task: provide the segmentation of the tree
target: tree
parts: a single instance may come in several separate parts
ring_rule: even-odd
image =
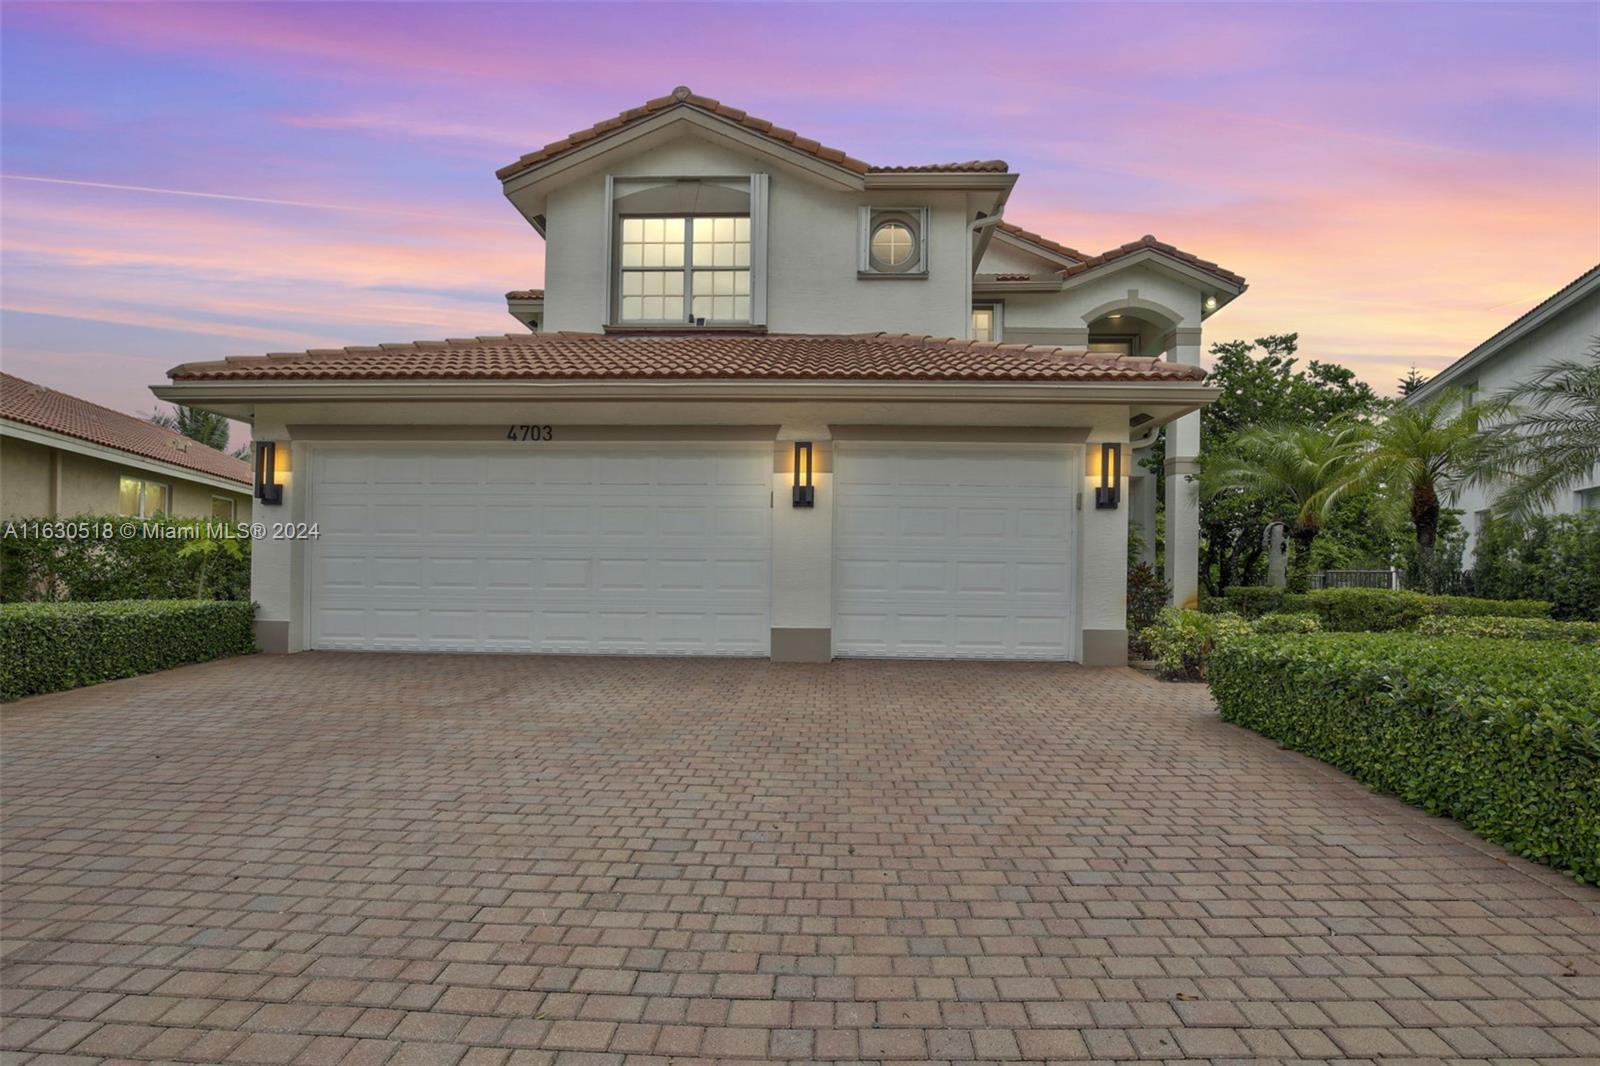
[[[186,437],[218,450],[226,451],[230,436],[230,427],[228,419],[222,415],[182,405],[174,405],[173,412],[155,411],[147,419],[152,423],[175,431]]]
[[[1450,389],[1418,404],[1394,404],[1370,433],[1370,444],[1363,461],[1363,480],[1406,508],[1414,531],[1420,567],[1427,591],[1436,592],[1439,582],[1436,557],[1442,499],[1452,495],[1458,487],[1485,477],[1485,461],[1497,448],[1498,434],[1491,423],[1508,408],[1501,400],[1474,401],[1464,390]]]
[[[1398,384],[1399,394],[1401,398],[1409,397],[1424,386],[1429,379],[1418,372],[1417,368],[1413,365],[1404,376],[1399,379]]]
[[[1494,507],[1502,516],[1526,520],[1545,508],[1559,492],[1586,478],[1600,461],[1600,338],[1594,339],[1586,358],[1561,360],[1546,367],[1499,398],[1511,406],[1503,429],[1477,470],[1484,480],[1497,479],[1507,482]]]
[[[1226,454],[1234,436],[1259,426],[1292,424],[1327,425],[1341,418],[1365,419],[1382,406],[1376,394],[1347,368],[1317,361],[1299,367],[1297,333],[1264,336],[1253,342],[1233,341],[1214,344],[1210,350],[1213,363],[1207,384],[1219,387],[1223,394],[1202,412],[1202,453]],[[1201,576],[1208,592],[1214,595],[1231,585],[1249,582],[1264,562],[1263,530],[1274,518],[1276,501],[1260,493],[1240,490],[1201,498]],[[1160,445],[1152,449],[1156,472],[1165,457]]]
[[[1303,424],[1259,427],[1237,434],[1221,450],[1213,450],[1202,466],[1202,497],[1244,493],[1265,500],[1275,519],[1284,522],[1296,547],[1294,559],[1298,586],[1304,586],[1311,559],[1311,549],[1333,509],[1357,483],[1367,426],[1345,421],[1328,426]]]

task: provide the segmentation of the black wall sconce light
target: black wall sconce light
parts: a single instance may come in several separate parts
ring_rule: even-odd
[[[1118,443],[1105,443],[1094,447],[1098,450],[1098,471],[1099,483],[1095,490],[1095,505],[1097,509],[1116,509],[1120,502],[1121,459],[1122,445]],[[1091,467],[1091,476],[1097,473]]]
[[[812,508],[815,504],[815,492],[813,484],[813,443],[808,441],[796,441],[794,445],[793,486],[793,508]]]
[[[261,441],[256,443],[254,482],[254,496],[264,504],[277,505],[282,503],[282,487],[277,478],[277,443],[272,441]]]

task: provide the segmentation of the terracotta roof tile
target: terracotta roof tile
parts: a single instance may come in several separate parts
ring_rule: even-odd
[[[875,165],[868,168],[870,173],[888,173],[947,172],[956,173],[1009,172],[1009,164],[1003,160],[978,160],[974,159],[960,162],[914,165],[880,166]]]
[[[526,290],[516,290],[510,291],[505,294],[506,299],[511,300],[536,300],[544,298],[545,291],[542,289],[530,289]]]
[[[252,483],[252,468],[248,463],[152,423],[7,374],[0,374],[0,417],[120,451],[248,485]]]
[[[1079,349],[887,334],[819,335],[735,333],[618,336],[586,333],[532,333],[490,337],[275,354],[180,365],[168,372],[173,381],[551,379],[798,379],[815,380],[1171,382],[1203,380],[1201,368],[1153,359],[1090,355]]]
[[[978,274],[974,276],[975,282],[1028,282],[1033,280],[1037,277],[1048,279],[1054,283],[1059,283],[1059,275],[1055,272],[1046,272],[1039,274],[1023,272],[1008,272],[993,274]]]
[[[1140,239],[1088,258],[1077,264],[1063,269],[1061,273],[1069,277],[1083,273],[1143,250],[1158,251],[1219,277],[1242,288],[1247,284],[1244,277],[1192,253],[1186,252],[1147,234]]]
[[[1007,172],[1009,168],[1004,160],[979,160],[907,166],[872,166],[843,152],[716,100],[693,92],[685,86],[679,86],[666,96],[658,97],[524,155],[516,162],[497,170],[496,175],[503,181],[565,153],[579,148],[626,126],[679,106],[688,106],[735,123],[753,132],[858,174],[935,172],[956,173]]]
[[[718,101],[695,93],[684,86],[679,86],[666,96],[658,97],[609,119],[604,120],[523,156],[516,162],[497,170],[496,175],[503,181],[569,151],[576,149],[624,127],[675,107],[689,106],[735,123],[754,132],[857,173],[864,174],[870,169],[865,162],[852,158],[840,150],[827,147]]]
[[[1002,221],[997,224],[997,228],[1022,241],[1029,243],[1063,257],[1080,261],[1088,258],[1084,253],[1044,237],[1039,234],[1008,222]]]

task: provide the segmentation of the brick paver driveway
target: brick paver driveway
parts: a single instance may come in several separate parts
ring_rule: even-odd
[[[1571,1060],[1600,1058],[1600,894],[1529,865],[1217,719],[1202,688],[1152,683],[1129,672],[1026,664],[840,663],[821,668],[760,662],[310,655],[222,662],[25,702],[4,710],[5,1043],[17,1063],[121,1059],[261,1063],[620,1063],[750,1060],[1376,1059],[1401,1057]]]

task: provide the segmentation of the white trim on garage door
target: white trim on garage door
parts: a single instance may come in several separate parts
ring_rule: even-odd
[[[1075,504],[1080,448],[1060,445],[948,445],[839,442],[835,445],[834,613],[833,646],[839,656],[1065,660],[1077,658]]]
[[[311,648],[332,650],[526,651],[554,653],[763,656],[769,653],[771,444],[570,444],[526,442],[501,445],[313,445],[308,514],[320,535],[310,543],[307,605]]]

